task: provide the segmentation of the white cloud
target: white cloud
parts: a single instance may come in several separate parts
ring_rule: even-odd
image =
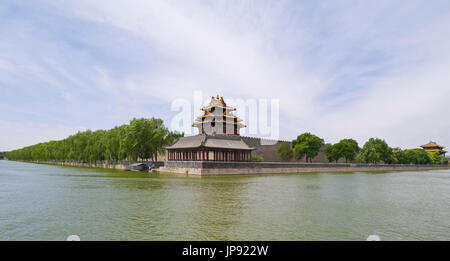
[[[278,32],[271,31],[267,21],[275,22],[281,13],[274,11],[270,12],[265,8],[261,8],[261,14],[256,11],[261,6],[241,6],[232,17],[238,19],[230,22],[230,16],[220,16],[220,10],[217,6],[233,6],[224,2],[211,2],[213,9],[192,4],[186,5],[165,1],[138,1],[131,5],[126,1],[117,1],[113,4],[107,4],[101,1],[83,1],[82,9],[76,9],[86,18],[116,26],[134,33],[151,44],[159,54],[161,59],[157,67],[148,72],[128,75],[123,84],[128,90],[163,97],[168,101],[181,97],[191,97],[193,89],[200,89],[206,93],[221,94],[231,96],[291,99],[294,95],[297,101],[303,105],[300,111],[285,110],[293,115],[306,115],[314,105],[310,102],[320,90],[320,80],[298,68],[294,70],[288,61],[281,60],[275,54],[276,50],[269,50],[274,46],[267,46],[266,41]],[[246,17],[247,11],[265,17],[255,21],[254,17]],[[298,106],[292,106],[292,109],[300,110]],[[290,92],[280,92],[281,88]]]
[[[450,22],[445,1],[430,5],[426,2],[414,1],[406,5],[402,2],[384,1],[351,1],[302,3],[287,1],[131,1],[85,1],[60,2],[45,2],[60,11],[62,15],[97,26],[102,25],[100,32],[113,38],[120,38],[120,58],[132,52],[126,41],[140,42],[145,47],[131,58],[143,66],[132,69],[114,68],[106,63],[96,64],[97,55],[86,52],[78,52],[84,59],[63,61],[74,56],[60,55],[65,51],[64,46],[51,54],[53,69],[33,70],[69,96],[63,96],[70,100],[74,88],[90,87],[85,89],[91,96],[106,93],[112,97],[110,103],[97,105],[119,108],[137,113],[142,112],[142,108],[135,108],[136,104],[161,103],[169,104],[173,100],[181,97],[192,98],[194,90],[202,90],[206,97],[217,94],[233,98],[279,98],[282,117],[281,139],[291,139],[305,130],[317,133],[329,142],[335,142],[342,138],[353,137],[362,142],[373,136],[384,138],[394,146],[415,147],[432,139],[450,147],[450,125],[444,114],[449,100]],[[94,37],[89,40],[101,47],[110,47],[108,37]],[[0,68],[11,68],[11,57],[0,61]],[[84,105],[78,99],[76,105]],[[44,61],[36,60],[38,66]],[[63,81],[71,83],[65,87]]]

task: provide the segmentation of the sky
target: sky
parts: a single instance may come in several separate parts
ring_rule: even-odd
[[[0,6],[0,151],[6,151],[46,141],[62,139],[81,130],[107,129],[127,123],[134,117],[160,117],[168,125],[178,112],[170,109],[174,100],[182,98],[192,101],[197,90],[206,98],[219,95],[232,99],[274,99],[279,101],[280,139],[291,140],[303,132],[311,132],[321,137],[329,144],[344,138],[355,138],[361,145],[371,137],[383,138],[393,147],[414,148],[433,140],[444,146],[450,146],[450,4],[448,0],[423,1],[379,0],[329,1],[201,0],[197,1],[107,0],[46,1],[42,0],[25,1],[1,0]],[[192,118],[202,113],[193,110]]]

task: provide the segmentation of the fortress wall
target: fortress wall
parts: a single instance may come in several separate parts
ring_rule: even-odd
[[[250,147],[254,147],[256,149],[252,153],[257,155],[263,157],[265,162],[280,162],[277,156],[277,149],[281,143],[285,141],[275,140],[264,140],[260,138],[242,136],[242,138]],[[313,163],[327,163],[329,162],[326,157],[324,151],[325,146],[322,146],[318,155],[313,159]],[[306,162],[306,158],[304,156],[301,160],[296,160],[292,159],[291,162]],[[345,159],[340,159],[337,163],[345,163]],[[268,143],[271,143],[271,145],[264,145]],[[286,141],[290,144],[290,141]]]
[[[238,175],[261,174],[317,173],[320,172],[324,173],[337,172],[362,172],[385,171],[419,171],[439,169],[450,169],[450,165],[411,165],[365,164],[328,163],[300,163],[262,162],[258,163],[254,162],[210,162],[206,161],[200,162],[173,161],[169,162],[165,162],[165,165],[159,169],[159,172],[184,174],[197,176],[220,175]]]

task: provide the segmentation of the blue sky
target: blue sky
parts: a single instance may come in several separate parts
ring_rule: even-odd
[[[450,147],[450,123],[448,112],[450,93],[450,7],[449,1],[296,1],[232,1],[228,0],[202,1],[105,1],[16,1],[2,0],[0,6],[0,151],[13,149],[45,141],[63,138],[80,130],[109,128],[126,123],[133,117],[161,117],[168,123],[176,113],[170,110],[171,102],[178,98],[192,99],[194,91],[199,90],[207,97],[218,94],[232,98],[275,98],[280,100],[280,138],[290,140],[300,133],[308,131],[318,134],[328,142],[335,142],[342,138],[355,138],[361,143],[374,136],[384,138],[391,146],[416,147],[431,140]]]

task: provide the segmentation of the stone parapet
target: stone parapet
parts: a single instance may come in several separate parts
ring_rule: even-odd
[[[414,165],[392,164],[360,164],[338,163],[294,163],[290,162],[286,163],[280,162],[222,162],[200,161],[195,162],[187,161],[170,161],[158,170],[161,172],[194,175],[235,175],[239,174],[243,175],[252,174],[275,174],[298,173],[331,172],[358,172],[381,171],[404,171],[442,169],[450,169],[449,165]]]

